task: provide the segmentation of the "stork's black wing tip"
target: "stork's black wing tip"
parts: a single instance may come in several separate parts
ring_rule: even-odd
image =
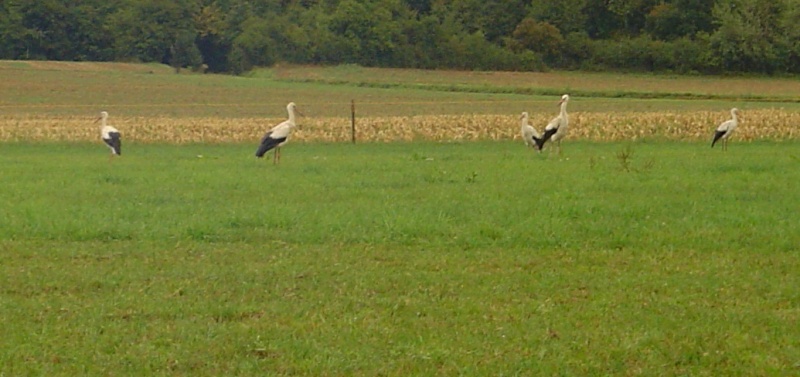
[[[716,142],[720,140],[723,136],[725,133],[725,131],[716,131],[714,137],[712,141],[711,147],[713,148]]]
[[[545,141],[545,139],[537,138],[538,137],[533,137],[534,142],[538,151],[541,151],[543,148]]]

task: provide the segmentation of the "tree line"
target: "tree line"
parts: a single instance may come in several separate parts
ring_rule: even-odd
[[[482,0],[3,0],[0,4],[0,59],[162,62],[180,68],[201,66],[215,72],[243,73],[257,66],[268,66],[280,62],[300,64],[358,64],[363,66],[438,69],[503,70],[534,70],[563,69],[646,71],[716,74],[725,73],[794,74],[800,72],[800,0],[508,0],[495,2]]]

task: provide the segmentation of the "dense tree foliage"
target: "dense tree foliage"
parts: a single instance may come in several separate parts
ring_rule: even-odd
[[[3,0],[0,5],[0,59],[28,59],[163,62],[178,68],[206,66],[212,71],[240,73],[255,67],[284,62],[303,64],[358,64],[366,66],[492,70],[600,69],[715,73],[734,72],[775,73],[800,73],[800,0],[511,0],[500,2],[477,0]]]

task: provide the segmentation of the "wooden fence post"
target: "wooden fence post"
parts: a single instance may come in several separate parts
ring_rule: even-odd
[[[351,139],[353,144],[357,143],[356,142],[356,129],[355,124],[356,120],[355,115],[355,104],[354,100],[351,100]]]

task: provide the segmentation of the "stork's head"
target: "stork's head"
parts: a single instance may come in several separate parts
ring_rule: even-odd
[[[522,112],[520,118],[521,120],[528,119],[529,115],[527,112]]]
[[[739,109],[737,108],[732,108],[731,111],[731,116],[739,121],[743,121],[743,118],[739,117],[738,115]]]
[[[297,108],[296,104],[294,102],[290,102],[287,106],[287,111],[291,114],[303,115]]]
[[[558,106],[559,106],[564,103],[568,102],[570,98],[568,94],[563,94],[565,95],[562,95],[561,99],[558,104]]]
[[[95,121],[96,122],[102,120],[104,120],[108,118],[108,113],[106,111],[102,111],[101,110],[100,115]]]

